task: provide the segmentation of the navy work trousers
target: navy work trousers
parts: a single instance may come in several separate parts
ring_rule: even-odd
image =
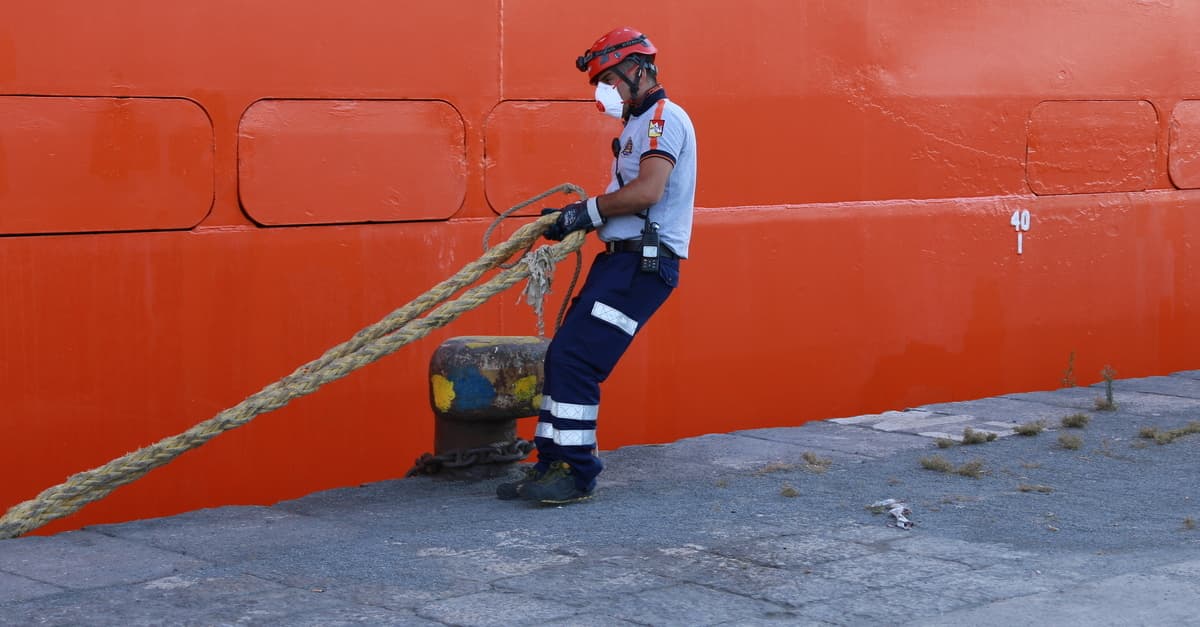
[[[586,491],[594,488],[596,477],[602,470],[602,463],[594,454],[601,382],[605,381],[633,339],[678,283],[680,260],[660,258],[658,273],[639,271],[641,255],[635,251],[597,254],[583,287],[575,298],[547,350],[544,365],[543,398],[535,440],[538,451],[538,469],[545,471],[553,461],[565,461],[570,465],[579,488]]]

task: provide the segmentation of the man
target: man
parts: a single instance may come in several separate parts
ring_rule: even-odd
[[[607,249],[596,257],[583,286],[547,350],[544,366],[543,400],[535,437],[539,458],[521,480],[499,485],[496,492],[500,499],[523,498],[541,503],[562,504],[591,498],[603,463],[594,455],[601,383],[606,379],[637,333],[678,284],[680,260],[687,258],[692,225],[697,153],[693,126],[683,108],[671,101],[658,81],[657,50],[644,34],[629,28],[619,28],[599,38],[575,63],[597,87],[596,99],[601,111],[624,120],[623,133],[613,144],[615,174],[605,193],[558,209],[545,209],[542,213],[558,212],[558,220],[545,231],[546,238],[559,241],[571,232],[596,230]]]

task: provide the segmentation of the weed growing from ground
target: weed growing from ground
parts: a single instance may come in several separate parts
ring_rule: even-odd
[[[1106,411],[1115,411],[1117,408],[1114,398],[1113,389],[1113,381],[1117,373],[1111,366],[1106,365],[1100,373],[1105,382],[1105,394],[1104,398],[1096,398],[1095,405],[1097,410]]]
[[[1045,485],[1035,484],[1020,484],[1017,489],[1022,492],[1036,492],[1048,494],[1054,491],[1053,487]]]
[[[1066,416],[1061,419],[1061,425],[1066,428],[1083,428],[1090,422],[1090,417],[1085,413],[1080,412]]]
[[[944,458],[938,455],[921,458],[919,461],[923,468],[939,472],[957,474],[974,478],[978,478],[984,474],[982,460],[974,460],[963,464],[956,469],[953,464]]]
[[[981,477],[983,473],[983,460],[972,460],[961,465],[955,472],[960,475],[975,478]]]
[[[816,473],[823,473],[829,468],[832,463],[832,459],[826,458],[822,458],[812,452],[806,452],[802,454],[802,458],[805,462],[805,470]]]
[[[790,464],[782,462],[771,462],[759,470],[755,471],[754,475],[761,476],[777,472],[784,472],[794,470],[797,468],[797,464]]]
[[[1019,435],[1026,436],[1033,436],[1042,432],[1046,426],[1044,421],[1039,420],[1033,422],[1025,423],[1014,427],[1014,432]]]
[[[939,472],[952,472],[953,468],[953,464],[944,458],[938,455],[932,455],[934,456],[924,457],[919,460],[922,467],[929,470],[933,470]]]
[[[937,447],[943,449],[950,448],[957,445],[959,443],[953,439],[945,438],[938,438],[934,441]]]
[[[1200,421],[1192,421],[1183,427],[1167,431],[1161,431],[1154,427],[1143,427],[1139,432],[1140,437],[1153,440],[1160,445],[1168,444],[1179,438],[1187,435],[1200,433]]]
[[[977,431],[969,427],[965,427],[963,433],[963,444],[966,445],[980,444],[993,441],[998,437],[996,433],[981,431]]]
[[[799,491],[794,487],[788,483],[785,482],[782,486],[780,494],[785,497],[789,498],[793,498],[799,496]]]
[[[1076,450],[1082,446],[1083,442],[1082,438],[1065,433],[1061,433],[1058,439],[1058,443],[1063,449]]]
[[[1196,526],[1195,520],[1191,517],[1186,517],[1183,522],[1183,528],[1186,530],[1194,530]]]

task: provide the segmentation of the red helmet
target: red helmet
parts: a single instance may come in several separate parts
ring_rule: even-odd
[[[645,35],[631,28],[625,27],[613,30],[595,41],[589,49],[575,61],[577,69],[588,73],[589,81],[594,84],[602,73],[618,64],[632,54],[647,55],[652,62],[658,50]]]

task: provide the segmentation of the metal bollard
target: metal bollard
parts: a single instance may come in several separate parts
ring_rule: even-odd
[[[438,472],[460,478],[483,478],[505,473],[512,462],[524,456],[510,451],[516,443],[516,419],[537,415],[541,401],[544,356],[550,341],[545,338],[526,336],[466,336],[447,339],[435,352],[430,363],[430,400],[435,415],[434,458],[442,460]],[[511,452],[496,459],[491,450],[499,452],[504,447]]]

